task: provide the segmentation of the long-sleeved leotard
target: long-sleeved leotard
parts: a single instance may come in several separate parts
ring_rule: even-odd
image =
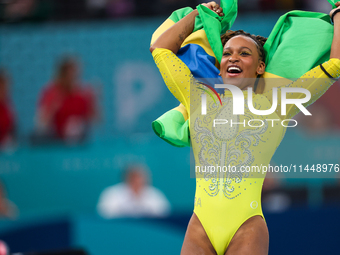
[[[263,216],[261,205],[261,191],[265,173],[261,172],[246,171],[247,167],[258,170],[268,165],[276,149],[284,136],[288,122],[281,123],[282,120],[290,119],[300,110],[293,105],[287,105],[286,115],[281,115],[281,94],[279,88],[278,99],[278,106],[275,112],[266,116],[255,115],[249,109],[247,104],[248,90],[243,91],[245,102],[245,115],[233,115],[232,94],[228,91],[221,95],[222,105],[216,104],[211,97],[207,96],[207,106],[206,115],[201,115],[201,96],[204,92],[192,77],[189,69],[174,53],[165,49],[155,49],[152,54],[167,86],[171,92],[187,109],[190,120],[190,130],[191,142],[195,158],[196,190],[194,211],[202,224],[208,236],[218,255],[224,254],[232,238],[240,226],[249,218],[256,215]],[[318,99],[334,82],[322,71],[320,67],[316,67],[294,82],[284,87],[308,89],[313,97],[305,106],[309,105]],[[262,94],[252,94],[254,108],[258,110],[266,110],[271,108],[273,99],[272,90]],[[324,69],[335,78],[340,76],[340,59],[331,59],[323,64]],[[287,94],[287,98],[305,98],[305,93]],[[213,126],[213,119],[227,120],[226,124]]]

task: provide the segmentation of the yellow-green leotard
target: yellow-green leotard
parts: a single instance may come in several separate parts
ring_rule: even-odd
[[[221,96],[222,106],[207,95],[207,115],[201,115],[201,96],[204,92],[194,80],[188,67],[173,53],[166,49],[155,49],[152,54],[156,63],[167,86],[171,92],[187,109],[190,120],[190,138],[195,158],[196,172],[196,188],[194,212],[198,217],[218,255],[224,254],[232,238],[240,226],[249,218],[256,215],[263,216],[261,204],[261,191],[265,173],[257,172],[208,171],[204,166],[228,166],[233,166],[239,169],[246,167],[259,167],[268,166],[274,153],[284,136],[286,129],[280,121],[290,119],[300,111],[295,105],[287,105],[286,115],[281,116],[281,91],[278,92],[278,106],[275,112],[266,116],[255,115],[248,109],[247,100],[248,90],[243,91],[245,102],[245,115],[232,115],[232,95],[228,90]],[[303,105],[308,106],[318,99],[334,82],[322,71],[320,67],[316,67],[308,72],[299,79],[284,87],[309,89],[311,96],[311,100]],[[252,94],[254,108],[260,110],[270,109],[272,105],[273,95],[271,90],[263,94]],[[331,59],[322,65],[329,74],[336,78],[340,76],[340,59]],[[228,124],[213,126],[213,119],[228,120]],[[300,93],[287,94],[287,98],[304,98],[306,94]],[[288,122],[283,123],[287,127]]]

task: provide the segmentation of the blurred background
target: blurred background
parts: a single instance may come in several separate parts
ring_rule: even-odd
[[[187,225],[194,206],[195,180],[190,177],[190,150],[186,148],[174,148],[155,136],[151,128],[151,122],[178,104],[164,84],[149,51],[151,36],[157,27],[176,9],[187,6],[193,7],[202,2],[191,0],[21,0],[0,0],[0,234],[0,254],[18,253],[43,254],[89,254],[94,255],[119,254],[179,254]],[[340,189],[339,174],[335,173],[333,178],[283,178],[279,175],[268,174],[263,190],[263,208],[271,237],[270,254],[338,254],[337,241],[339,237]],[[272,164],[340,164],[340,116],[339,107],[340,84],[336,82],[320,100],[309,108],[313,117],[296,116],[300,127],[288,130],[285,138],[274,156]],[[238,17],[233,28],[268,37],[279,16],[290,10],[296,9],[329,13],[331,7],[326,0],[240,0]]]

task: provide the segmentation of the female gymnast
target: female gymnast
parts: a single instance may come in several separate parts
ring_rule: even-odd
[[[221,106],[207,96],[206,115],[201,116],[201,105],[202,85],[194,80],[189,69],[176,55],[183,42],[192,32],[198,11],[194,10],[162,34],[152,45],[150,50],[165,82],[170,91],[186,108],[190,121],[190,137],[195,159],[195,166],[233,166],[239,169],[243,166],[261,166],[268,165],[274,153],[281,141],[287,128],[280,124],[281,120],[290,119],[300,111],[295,105],[287,105],[286,112],[281,111],[281,93],[278,89],[278,106],[274,113],[266,116],[259,116],[251,112],[245,103],[245,115],[232,115],[232,95],[228,90],[221,96]],[[268,229],[261,209],[261,191],[265,173],[238,172],[198,171],[196,175],[196,191],[194,212],[189,222],[181,252],[182,255],[193,254],[208,254],[229,255],[246,254],[259,255],[268,254],[269,238]],[[250,95],[255,108],[259,110],[270,109],[274,101],[273,91],[264,92],[256,88],[256,78],[262,75],[265,71],[265,54],[263,48],[265,38],[251,35],[242,31],[228,31],[222,36],[223,50],[223,55],[220,65],[220,74],[224,81],[239,87],[247,100],[250,86],[255,92]],[[303,106],[308,106],[318,99],[335,81],[340,75],[340,13],[340,1],[335,9],[331,11],[330,15],[334,20],[334,36],[331,51],[330,60],[314,68],[298,79],[285,87],[292,88],[303,88],[309,90],[312,98]],[[203,5],[223,17],[222,9],[214,1]],[[227,119],[237,125],[213,125],[212,119]],[[306,96],[302,93],[292,93],[288,98],[300,99]],[[264,125],[247,125],[243,124],[256,119]],[[269,121],[273,119],[280,119],[276,122]]]

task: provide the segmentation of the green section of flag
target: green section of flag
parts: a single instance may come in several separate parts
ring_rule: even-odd
[[[264,46],[266,53],[266,72],[267,72],[286,78],[290,78],[292,79],[300,77],[309,70],[329,59],[331,46],[333,37],[333,26],[330,22],[329,15],[320,13],[299,11],[292,11],[280,17]]]
[[[178,147],[189,147],[190,145],[189,122],[189,120],[185,121],[182,113],[174,109],[167,112],[160,117],[152,123],[152,127],[155,133],[162,139],[172,145]]]

